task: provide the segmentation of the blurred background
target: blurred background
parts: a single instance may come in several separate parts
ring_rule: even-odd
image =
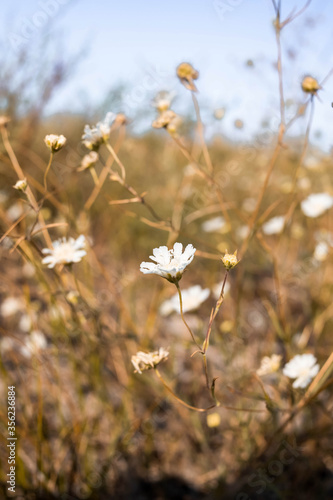
[[[291,123],[280,144],[277,140],[281,120],[274,2],[263,0],[191,0],[159,2],[63,0],[3,1],[0,20],[0,115],[11,119],[0,145],[1,199],[0,294],[1,495],[7,498],[6,401],[7,386],[16,385],[17,469],[17,498],[38,499],[252,499],[333,499],[332,394],[328,370],[317,397],[303,408],[304,390],[296,391],[281,370],[262,379],[256,375],[263,357],[279,354],[283,364],[298,354],[313,353],[322,367],[332,351],[332,324],[333,256],[332,211],[324,210],[316,217],[306,215],[300,204],[314,192],[333,196],[332,167],[333,33],[331,27],[333,4],[316,0],[309,2],[281,2],[281,19],[303,10],[281,33],[285,123]],[[178,397],[190,405],[205,409],[213,403],[206,391],[200,356],[191,357],[193,346],[177,309],[169,308],[176,287],[156,276],[144,276],[138,268],[159,245],[171,245],[176,241],[193,244],[198,252],[180,283],[183,290],[199,284],[210,296],[185,315],[197,338],[203,341],[212,307],[216,304],[224,273],[220,258],[225,251],[240,251],[241,263],[229,273],[224,302],[214,324],[208,356],[211,377],[217,377],[216,390],[221,406],[206,412],[190,411],[171,396],[153,372],[135,373],[130,359],[136,352],[167,348],[171,355],[159,369]],[[69,270],[51,271],[41,265],[41,251],[45,246],[40,226],[23,193],[12,189],[18,178],[13,167],[16,157],[38,202],[52,241],[62,237],[86,235],[88,256]],[[127,187],[109,178],[112,156],[103,144],[95,172],[80,171],[81,160],[88,151],[81,142],[84,125],[101,121],[109,110],[118,115],[110,131],[110,142],[126,170],[126,183],[154,209],[132,201]],[[163,89],[173,94],[172,109],[182,119],[176,134],[151,127],[158,114],[151,101]],[[187,60],[199,71],[196,96],[214,174],[211,182],[194,99],[176,75],[176,67]],[[66,136],[66,146],[53,157],[46,190],[42,179],[50,157],[43,138],[50,133]],[[302,91],[301,83],[308,74],[323,85],[312,97]]]

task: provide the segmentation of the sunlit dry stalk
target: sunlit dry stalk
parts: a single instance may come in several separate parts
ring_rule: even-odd
[[[198,408],[188,404],[178,397],[170,387],[165,381],[161,375],[157,368],[154,369],[154,370],[156,374],[166,389],[176,400],[178,402],[187,408],[198,412],[206,412],[212,409],[217,406],[215,404],[210,406],[206,408]]]
[[[285,216],[284,225],[285,228],[292,217],[295,209],[297,205],[297,202],[293,200],[297,187],[297,183],[300,170],[303,165],[309,144],[309,137],[312,123],[314,114],[314,96],[312,96],[311,99],[310,113],[304,140],[301,154],[296,168],[294,174],[292,186],[290,195],[292,200],[292,202]]]
[[[145,201],[144,195],[140,194],[131,186],[125,182],[124,178],[120,177],[118,173],[116,172],[112,172],[111,175],[111,179],[116,182],[117,182],[127,190],[133,196],[135,200],[145,206],[151,214],[152,215],[154,219],[160,222],[164,222],[162,218],[158,215],[154,209],[150,204]],[[124,202],[124,199],[120,201]],[[112,201],[111,204],[115,204]]]
[[[213,173],[214,168],[212,163],[207,145],[205,140],[204,133],[204,126],[201,117],[199,104],[196,96],[194,92],[191,92],[191,94],[195,110],[197,121],[197,127],[199,135],[201,142],[202,149],[206,164],[211,174]]]
[[[289,330],[289,326],[286,318],[286,314],[284,306],[283,296],[282,291],[280,275],[280,270],[279,272],[280,266],[277,257],[273,250],[264,239],[262,234],[258,232],[256,235],[258,240],[262,246],[271,258],[273,262],[273,266],[274,276],[277,298],[277,302],[279,318],[281,325],[286,334]],[[282,341],[281,346],[283,349],[285,355],[285,347]]]
[[[179,298],[180,308],[180,312],[182,320],[188,331],[193,341],[199,349],[201,353],[201,348],[199,344],[196,341],[193,333],[191,329],[185,319],[183,312],[183,304],[181,290],[177,281],[175,284],[176,286]]]
[[[216,191],[220,205],[221,211],[226,221],[230,222],[230,217],[225,205],[225,202],[223,196],[222,190],[220,186],[216,181],[212,175],[206,172],[204,168],[192,155],[182,143],[181,140],[174,136],[171,136],[181,151],[191,164],[194,164],[197,168],[198,172],[201,176],[205,178],[209,185],[214,187]]]
[[[7,130],[5,126],[0,126],[2,136],[4,145],[10,159],[13,167],[17,175],[20,180],[24,180],[25,177],[10,143]],[[45,228],[45,222],[39,206],[29,186],[29,184],[26,189],[26,194],[29,201],[33,209],[39,217],[41,225],[44,229],[43,234],[45,241],[49,248],[52,248],[52,242],[48,232]]]
[[[113,156],[110,155],[107,160],[105,165],[104,165],[99,177],[98,181],[98,185],[95,186],[91,194],[85,204],[84,207],[85,210],[89,210],[97,198],[104,183],[107,178],[113,163],[115,161]],[[119,133],[114,149],[115,152],[118,153],[123,142],[125,138],[126,130],[125,126],[123,124],[120,128]]]
[[[54,153],[51,150],[49,161],[47,166],[45,170],[44,177],[44,190],[47,191],[47,178],[49,171],[51,167],[52,162]]]

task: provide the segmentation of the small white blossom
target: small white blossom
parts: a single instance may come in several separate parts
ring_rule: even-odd
[[[30,335],[26,339],[24,343],[25,345],[20,347],[20,352],[21,350],[22,355],[28,358],[39,353],[39,352],[47,347],[47,342],[45,337],[43,333],[39,331],[32,331]]]
[[[266,356],[262,358],[260,368],[256,371],[257,375],[262,376],[276,372],[280,367],[282,357],[283,356],[274,354],[270,357]]]
[[[176,242],[170,251],[166,246],[161,246],[153,250],[153,256],[149,257],[157,263],[146,262],[142,262],[140,266],[140,271],[145,274],[156,274],[172,282],[177,282],[180,280],[185,269],[192,261],[196,250],[191,244],[188,244],[183,253],[183,244]]]
[[[81,234],[76,240],[72,237],[66,240],[66,238],[62,238],[52,243],[53,247],[52,249],[46,248],[42,250],[42,254],[48,255],[41,262],[51,268],[58,264],[70,264],[80,262],[82,258],[86,255],[85,246],[85,237]]]
[[[323,214],[327,210],[333,206],[333,197],[327,193],[318,193],[316,194],[312,194],[307,198],[301,202],[301,208],[304,214],[309,217],[315,218]]]
[[[14,221],[18,219],[24,212],[24,208],[21,203],[20,204],[19,202],[12,205],[7,209],[6,214],[8,218],[12,221]]]
[[[277,216],[272,218],[263,224],[262,227],[263,232],[267,235],[279,234],[283,230],[284,224],[284,217],[282,216]]]
[[[195,310],[208,298],[210,294],[210,290],[208,288],[202,289],[200,285],[196,285],[182,291],[182,297],[183,313]],[[178,292],[168,300],[164,301],[160,307],[160,311],[161,315],[166,316],[174,312],[180,313],[180,305]]]
[[[0,353],[3,354],[13,349],[15,345],[13,338],[9,337],[5,336],[7,337],[2,338],[0,342]]]
[[[82,171],[90,168],[96,164],[99,158],[99,156],[97,152],[95,151],[91,151],[91,152],[85,155],[82,159],[80,167],[79,166],[78,171]]]
[[[312,354],[304,354],[302,355],[297,355],[290,360],[283,368],[283,374],[292,379],[296,379],[293,384],[293,388],[304,388],[308,386],[312,379],[316,376],[319,371],[319,367],[316,357]]]
[[[84,133],[82,137],[83,144],[89,149],[96,151],[103,143],[108,141],[110,134],[112,125],[116,117],[115,113],[108,112],[105,117],[103,121],[97,123],[95,126],[91,127],[87,124],[84,129]]]
[[[20,330],[28,332],[31,330],[32,326],[32,319],[30,315],[28,314],[23,314],[20,319],[19,324],[19,326]]]
[[[1,315],[4,317],[8,317],[14,315],[18,312],[21,311],[24,306],[24,303],[22,299],[14,297],[8,297],[6,298],[5,298],[1,305],[0,312],[1,310]]]
[[[151,369],[158,365],[162,361],[166,360],[170,353],[163,348],[158,349],[160,350],[147,353],[141,351],[137,352],[137,354],[132,356],[131,361],[135,369],[135,372],[142,373],[142,371]]]
[[[50,134],[45,136],[44,141],[46,145],[52,152],[56,152],[60,150],[65,144],[66,142],[66,138],[62,135],[61,135]]]
[[[330,247],[327,242],[323,241],[317,244],[314,251],[314,257],[317,261],[322,262],[326,259],[329,253]]]
[[[224,227],[226,223],[225,219],[221,216],[219,216],[208,220],[204,222],[203,223],[201,227],[204,232],[215,232],[219,231],[224,228]]]
[[[27,180],[25,179],[21,180],[18,180],[14,186],[12,187],[15,189],[20,191],[25,192],[27,188]]]
[[[170,107],[172,102],[175,95],[175,92],[161,91],[157,93],[152,102],[152,105],[160,112],[167,111]]]

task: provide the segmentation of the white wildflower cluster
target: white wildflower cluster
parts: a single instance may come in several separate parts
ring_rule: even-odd
[[[102,144],[108,141],[110,134],[112,125],[115,120],[116,116],[113,112],[108,112],[105,117],[103,121],[98,122],[95,126],[91,127],[89,125],[85,125],[84,132],[82,136],[82,141],[85,146],[89,149],[93,151],[97,151]]]
[[[30,335],[24,340],[24,345],[19,348],[23,356],[30,359],[33,355],[37,355],[43,350],[47,347],[47,341],[43,333],[39,331],[32,331]]]
[[[306,217],[314,218],[318,217],[333,206],[333,196],[327,193],[318,193],[309,195],[306,199],[301,202],[301,209]]]
[[[167,359],[169,355],[169,352],[163,348],[158,349],[160,350],[147,353],[141,351],[137,352],[137,354],[132,356],[131,361],[135,369],[135,372],[142,373],[142,371],[148,370],[153,368],[157,366],[161,362]]]
[[[171,104],[175,94],[167,91],[160,91],[155,97],[152,102],[152,104],[158,112],[158,117],[152,122],[152,127],[157,129],[164,128],[171,134],[175,134],[177,131],[181,122],[180,118],[174,111],[170,109]]]
[[[175,96],[174,92],[165,91],[161,91],[156,94],[156,95],[152,101],[152,105],[156,108],[159,113],[161,113],[170,109],[173,100]]]
[[[183,244],[176,242],[170,251],[166,246],[161,246],[153,250],[153,255],[149,258],[155,262],[155,264],[150,262],[142,262],[140,266],[140,271],[145,274],[156,274],[164,278],[173,283],[179,282],[185,269],[192,261],[196,250],[192,244],[187,245],[183,253]]]
[[[183,311],[184,313],[195,310],[208,298],[210,294],[210,290],[208,288],[202,289],[200,285],[195,285],[191,287],[182,291],[182,299]],[[160,315],[166,316],[174,312],[180,313],[179,295],[175,294],[169,299],[163,302],[160,308]]]
[[[289,378],[295,379],[292,385],[294,389],[307,387],[319,371],[320,367],[317,363],[316,357],[312,354],[295,355],[283,368],[282,373]],[[263,376],[277,372],[280,368],[282,356],[274,354],[270,357],[266,356],[261,360],[261,366],[256,372],[259,376]]]
[[[85,244],[85,237],[81,234],[76,240],[72,237],[67,240],[66,238],[62,238],[52,243],[53,249],[45,248],[41,251],[46,257],[42,261],[42,263],[50,268],[54,268],[58,264],[66,265],[74,263],[80,262],[82,258],[86,255]]]
[[[295,380],[292,384],[294,388],[304,388],[308,386],[312,379],[316,376],[319,371],[319,367],[316,357],[312,354],[305,354],[301,355],[297,355],[293,358],[284,366],[283,370],[283,374],[290,378]]]

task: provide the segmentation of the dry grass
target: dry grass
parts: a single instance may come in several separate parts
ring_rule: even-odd
[[[44,189],[44,173],[49,160],[42,137],[52,131],[50,123],[40,127],[31,146],[21,145],[19,125],[1,125],[0,165],[2,180],[0,217],[2,238],[0,253],[2,315],[0,319],[1,349],[0,415],[2,444],[6,445],[7,429],[6,386],[16,386],[16,422],[17,446],[16,481],[19,498],[213,498],[296,498],[328,498],[332,491],[332,357],[332,246],[324,260],[313,257],[317,243],[332,238],[332,210],[316,218],[305,217],[299,203],[313,193],[332,192],[332,157],[311,148],[311,110],[315,113],[316,95],[307,100],[300,88],[300,101],[308,111],[296,115],[294,120],[303,120],[306,133],[300,140],[289,140],[284,111],[282,60],[278,55],[282,120],[277,135],[271,133],[266,145],[226,145],[218,135],[205,144],[198,101],[190,79],[186,82],[189,103],[192,97],[197,122],[194,131],[191,124],[138,136],[127,133],[127,124],[118,119],[113,124],[107,145],[102,145],[95,173],[77,171],[85,149],[79,144],[83,126],[82,118],[62,117],[62,132],[67,138],[67,145],[54,156]],[[198,251],[179,284],[182,289],[197,284],[211,289],[226,276],[220,257],[237,249],[240,263],[227,274],[230,287],[213,322],[207,354],[209,387],[207,390],[202,353],[193,354],[196,349],[178,312],[164,318],[158,311],[162,302],[177,292],[175,286],[157,276],[140,274],[139,265],[160,245],[172,246],[175,241],[194,244]],[[281,371],[260,378],[256,373],[263,356],[282,355],[282,366],[296,354],[313,353],[322,369],[309,387],[297,390]],[[80,263],[48,269],[42,264],[41,250],[63,235],[87,237],[87,254]],[[199,345],[203,345],[216,299],[211,295],[197,310],[183,315]],[[131,356],[140,350],[151,351],[163,346],[169,350],[169,358],[156,372],[132,373]],[[33,331],[42,331],[48,345],[27,357],[22,349]],[[284,216],[284,230],[268,236],[262,225],[275,216]],[[203,222],[223,215],[225,226],[213,232],[204,232]],[[15,313],[9,315],[4,308],[8,297],[17,297],[21,301]],[[5,445],[0,454],[4,495],[7,470],[7,451]],[[24,193],[11,189],[19,177],[27,178],[29,190]],[[212,397],[211,385],[216,377],[215,392]],[[191,410],[183,404],[210,411]]]

